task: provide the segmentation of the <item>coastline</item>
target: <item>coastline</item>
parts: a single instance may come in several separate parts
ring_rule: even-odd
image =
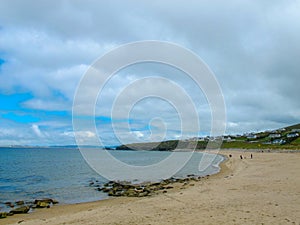
[[[280,153],[242,150],[226,150],[218,151],[218,154],[227,156],[232,153],[232,158],[225,159],[220,165],[220,172],[200,181],[192,182],[186,187],[182,187],[182,184],[176,184],[174,188],[166,193],[143,198],[131,198],[127,197],[113,198],[93,202],[54,206],[50,209],[38,210],[33,213],[13,216],[0,220],[0,224],[16,224],[22,220],[21,224],[129,224],[142,224],[146,223],[153,224],[193,224],[202,223],[207,224],[211,223],[242,224],[264,223],[283,224],[300,224],[300,219],[296,212],[300,213],[300,181],[297,177],[297,172],[300,168],[299,164],[300,156],[299,150],[294,154],[290,154],[284,151]],[[239,154],[244,154],[247,158],[239,160]],[[255,153],[253,160],[248,156],[250,152]],[[262,186],[268,187],[272,184],[271,190],[260,187],[260,181]]]

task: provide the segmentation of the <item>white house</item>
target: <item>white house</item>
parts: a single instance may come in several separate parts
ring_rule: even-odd
[[[299,137],[299,133],[295,132],[287,134],[287,138],[290,138]]]
[[[274,144],[284,144],[287,142],[285,140],[281,139],[277,139],[272,142]]]
[[[281,134],[277,133],[273,133],[269,135],[269,138],[280,138],[281,136]]]
[[[257,137],[257,135],[253,134],[249,134],[247,137],[247,139],[256,139]]]

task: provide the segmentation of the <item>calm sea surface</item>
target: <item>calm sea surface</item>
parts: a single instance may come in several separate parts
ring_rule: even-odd
[[[103,183],[107,181],[90,168],[81,155],[79,150],[72,148],[0,148],[0,211],[4,202],[9,201],[13,202],[19,200],[31,201],[37,198],[55,198],[61,203],[66,204],[93,201],[107,198],[106,194],[96,191],[94,187],[89,186],[90,180],[98,180]],[[110,151],[115,157],[124,162],[134,165],[148,165],[152,163],[158,162],[168,156],[171,152],[145,151]],[[210,167],[200,173],[198,169],[199,160],[202,158],[202,153],[194,153],[193,157],[183,169],[175,175],[180,177],[189,174],[205,175],[215,173],[219,171],[218,164],[223,160],[222,156],[217,155]]]

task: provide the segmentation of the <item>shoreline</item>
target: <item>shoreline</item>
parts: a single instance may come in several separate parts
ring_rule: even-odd
[[[162,218],[163,223],[171,224],[171,216],[168,221],[162,214],[152,210],[150,206],[157,203],[159,208],[161,204],[166,208],[168,208],[161,199],[172,202],[169,209],[172,213],[172,206],[176,208],[183,206],[177,201],[172,201],[172,199],[180,200],[179,202],[189,201],[193,202],[194,198],[184,198],[185,195],[191,197],[191,194],[201,195],[199,201],[205,199],[209,200],[208,196],[204,194],[206,189],[211,185],[215,189],[219,189],[222,185],[226,186],[228,180],[233,180],[237,176],[239,179],[235,181],[239,184],[234,186],[244,186],[255,187],[255,183],[247,184],[247,178],[244,182],[240,183],[240,179],[245,180],[243,173],[254,163],[259,162],[259,165],[253,165],[252,169],[258,166],[264,168],[265,166],[268,170],[275,169],[273,164],[275,159],[281,160],[280,165],[284,167],[288,167],[288,171],[282,171],[285,172],[291,172],[281,178],[289,177],[295,173],[295,171],[290,171],[290,167],[296,169],[300,169],[299,162],[300,156],[299,151],[295,152],[292,155],[285,151],[279,152],[281,153],[254,151],[245,151],[244,149],[236,150],[225,150],[223,149],[217,152],[226,158],[219,164],[220,170],[218,173],[212,175],[207,178],[197,182],[193,182],[182,190],[182,185],[176,184],[175,188],[164,194],[160,193],[153,196],[141,198],[121,197],[122,198],[117,197],[91,202],[87,202],[74,204],[58,205],[48,209],[41,209],[29,214],[16,215],[0,220],[0,224],[15,224],[21,221],[25,224],[62,224],[95,224],[90,221],[98,221],[99,217],[105,217],[105,221],[99,221],[99,224],[113,224],[117,223],[132,224],[138,223],[129,215],[137,213],[133,211],[129,212],[128,209],[133,208],[137,211],[142,210],[138,207],[144,207],[149,210],[138,214],[142,215],[144,224],[149,218],[149,222],[157,216]],[[300,224],[300,218],[289,211],[289,213],[285,213],[291,218],[286,218],[295,224]],[[296,193],[293,193],[296,198],[295,203],[300,203],[300,192],[298,191],[300,183],[299,178],[296,183]],[[190,222],[187,217],[184,219],[185,223],[190,224],[198,223],[193,219],[199,219],[199,215],[194,212]],[[210,217],[211,215],[202,222],[204,223],[213,223],[217,221],[215,219],[223,216],[216,216]],[[238,158],[240,154],[251,153],[249,152],[255,153],[253,160],[247,155],[245,159],[241,160]],[[279,222],[277,220],[278,216],[274,217],[270,217],[270,219],[278,222],[274,224],[291,224],[285,218]],[[122,211],[121,215],[114,217],[111,210],[119,210],[120,206]],[[230,224],[237,224],[243,221],[234,217],[236,221],[230,220],[232,222],[226,221]],[[245,210],[245,215],[255,217],[251,212],[252,210]],[[221,193],[215,192],[211,192],[211,200],[217,200],[213,198],[214,193],[218,196]],[[220,199],[230,192],[234,187],[221,195]],[[251,177],[256,174],[251,174],[257,170],[255,170],[245,174]],[[74,222],[73,217],[82,219],[82,223],[80,221]],[[277,195],[270,195],[270,202]],[[228,157],[229,153],[233,155],[233,159]],[[267,160],[269,155],[274,160]],[[239,197],[246,201],[244,197],[238,194]],[[269,222],[264,216],[262,220]],[[279,178],[273,177],[276,181],[281,179]],[[275,171],[275,175],[281,172],[280,171]],[[187,205],[187,209],[194,210]],[[236,212],[231,211],[232,215],[236,214]],[[268,163],[272,164],[270,168],[268,167]],[[214,153],[212,150],[206,153]],[[259,174],[264,170],[258,170]],[[294,210],[300,210],[297,206]],[[204,205],[204,209],[209,209],[208,208]],[[176,212],[173,216],[176,218]],[[214,204],[210,206],[214,208]],[[267,156],[264,158],[260,156]],[[283,162],[287,162],[287,165]],[[226,211],[226,208],[222,209]],[[159,222],[154,224],[160,224]]]
[[[56,196],[45,195],[45,196],[23,199],[25,198],[12,199],[14,200],[8,199],[6,200],[1,202],[0,208],[0,212],[4,212],[8,213],[13,209],[23,206],[37,205],[33,203],[39,199],[42,201],[44,199],[50,199],[59,200],[59,205],[71,205],[81,203],[86,203],[100,201],[113,197],[114,196],[110,196],[106,193],[103,192],[105,191],[100,191],[99,189],[104,187],[106,183],[96,180],[98,179],[92,180],[92,179],[86,184],[90,183],[89,185],[93,190],[96,194],[99,191],[106,195],[101,197],[97,197],[85,199],[80,199],[77,201],[70,202],[66,202],[60,199]],[[218,168],[213,171],[211,171],[202,175],[195,173],[196,175],[195,176],[193,171],[190,171],[190,173],[185,173],[184,175],[174,176],[170,178],[164,180],[172,180],[173,178],[176,180],[182,180],[189,177],[191,173],[194,177],[197,177],[206,176],[206,174],[212,175],[220,172],[220,165],[224,160],[223,156],[216,164],[215,168]],[[161,179],[162,180],[142,181],[144,180],[137,182],[132,182],[128,181],[128,184],[139,186],[137,185],[156,183],[164,181]],[[15,206],[14,208],[10,208],[5,202],[14,204]],[[32,213],[32,208],[34,213],[35,210],[35,206],[34,206],[33,206],[29,213]],[[25,202],[25,204],[20,205],[16,202]],[[196,151],[195,151],[195,153],[201,153]],[[124,181],[120,181],[121,184]],[[109,183],[112,181],[108,181],[110,182],[106,182]],[[160,152],[162,151],[158,151],[156,152]],[[178,182],[180,181],[176,181],[174,182]],[[120,182],[116,182],[114,183],[118,183]],[[172,153],[171,151],[168,152]],[[54,206],[57,206],[57,202],[56,205]]]
[[[60,211],[64,211],[64,210],[68,211],[70,209],[77,211],[76,208],[80,211],[82,207],[100,206],[101,204],[106,205],[107,203],[110,204],[114,202],[117,204],[119,203],[122,204],[124,200],[125,202],[139,199],[139,197],[129,197],[123,196],[119,197],[111,196],[107,196],[107,198],[93,201],[73,203],[61,203],[54,205],[50,208],[46,208],[34,209],[35,210],[25,214],[16,214],[0,220],[0,225],[9,223],[13,224],[23,222],[27,219],[32,219],[36,218],[31,216],[39,213],[41,216],[46,215],[52,210],[56,212],[56,210]],[[201,176],[202,181],[204,179],[215,178],[225,173],[229,169],[225,164],[228,159],[227,155],[212,151],[208,151],[207,154],[213,154],[220,155],[224,158],[218,163],[219,171],[212,174]],[[179,191],[178,186],[180,184],[179,180],[174,182],[170,184],[175,186],[175,189],[168,190],[170,193]],[[181,178],[176,179],[182,180],[187,179],[189,175],[187,177]],[[200,182],[198,180],[190,180],[194,183]],[[156,192],[156,196],[163,194]],[[145,196],[146,198],[152,197],[154,196]],[[5,221],[8,223],[1,223]],[[156,183],[154,182],[147,182],[150,183]],[[197,152],[202,152],[200,151],[194,151]]]

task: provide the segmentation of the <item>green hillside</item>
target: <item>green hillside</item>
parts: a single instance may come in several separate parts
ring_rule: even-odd
[[[245,149],[275,149],[300,150],[300,124],[294,125],[270,131],[266,131],[262,132],[245,134],[241,135],[231,135],[223,136],[223,142],[221,148],[224,149],[234,148]],[[176,149],[194,149],[195,145],[198,150],[205,149],[210,138],[206,137],[198,140],[193,139],[184,141],[172,140],[161,142],[141,143],[137,143],[118,146],[116,149],[119,150],[147,150],[166,151],[170,151]]]

